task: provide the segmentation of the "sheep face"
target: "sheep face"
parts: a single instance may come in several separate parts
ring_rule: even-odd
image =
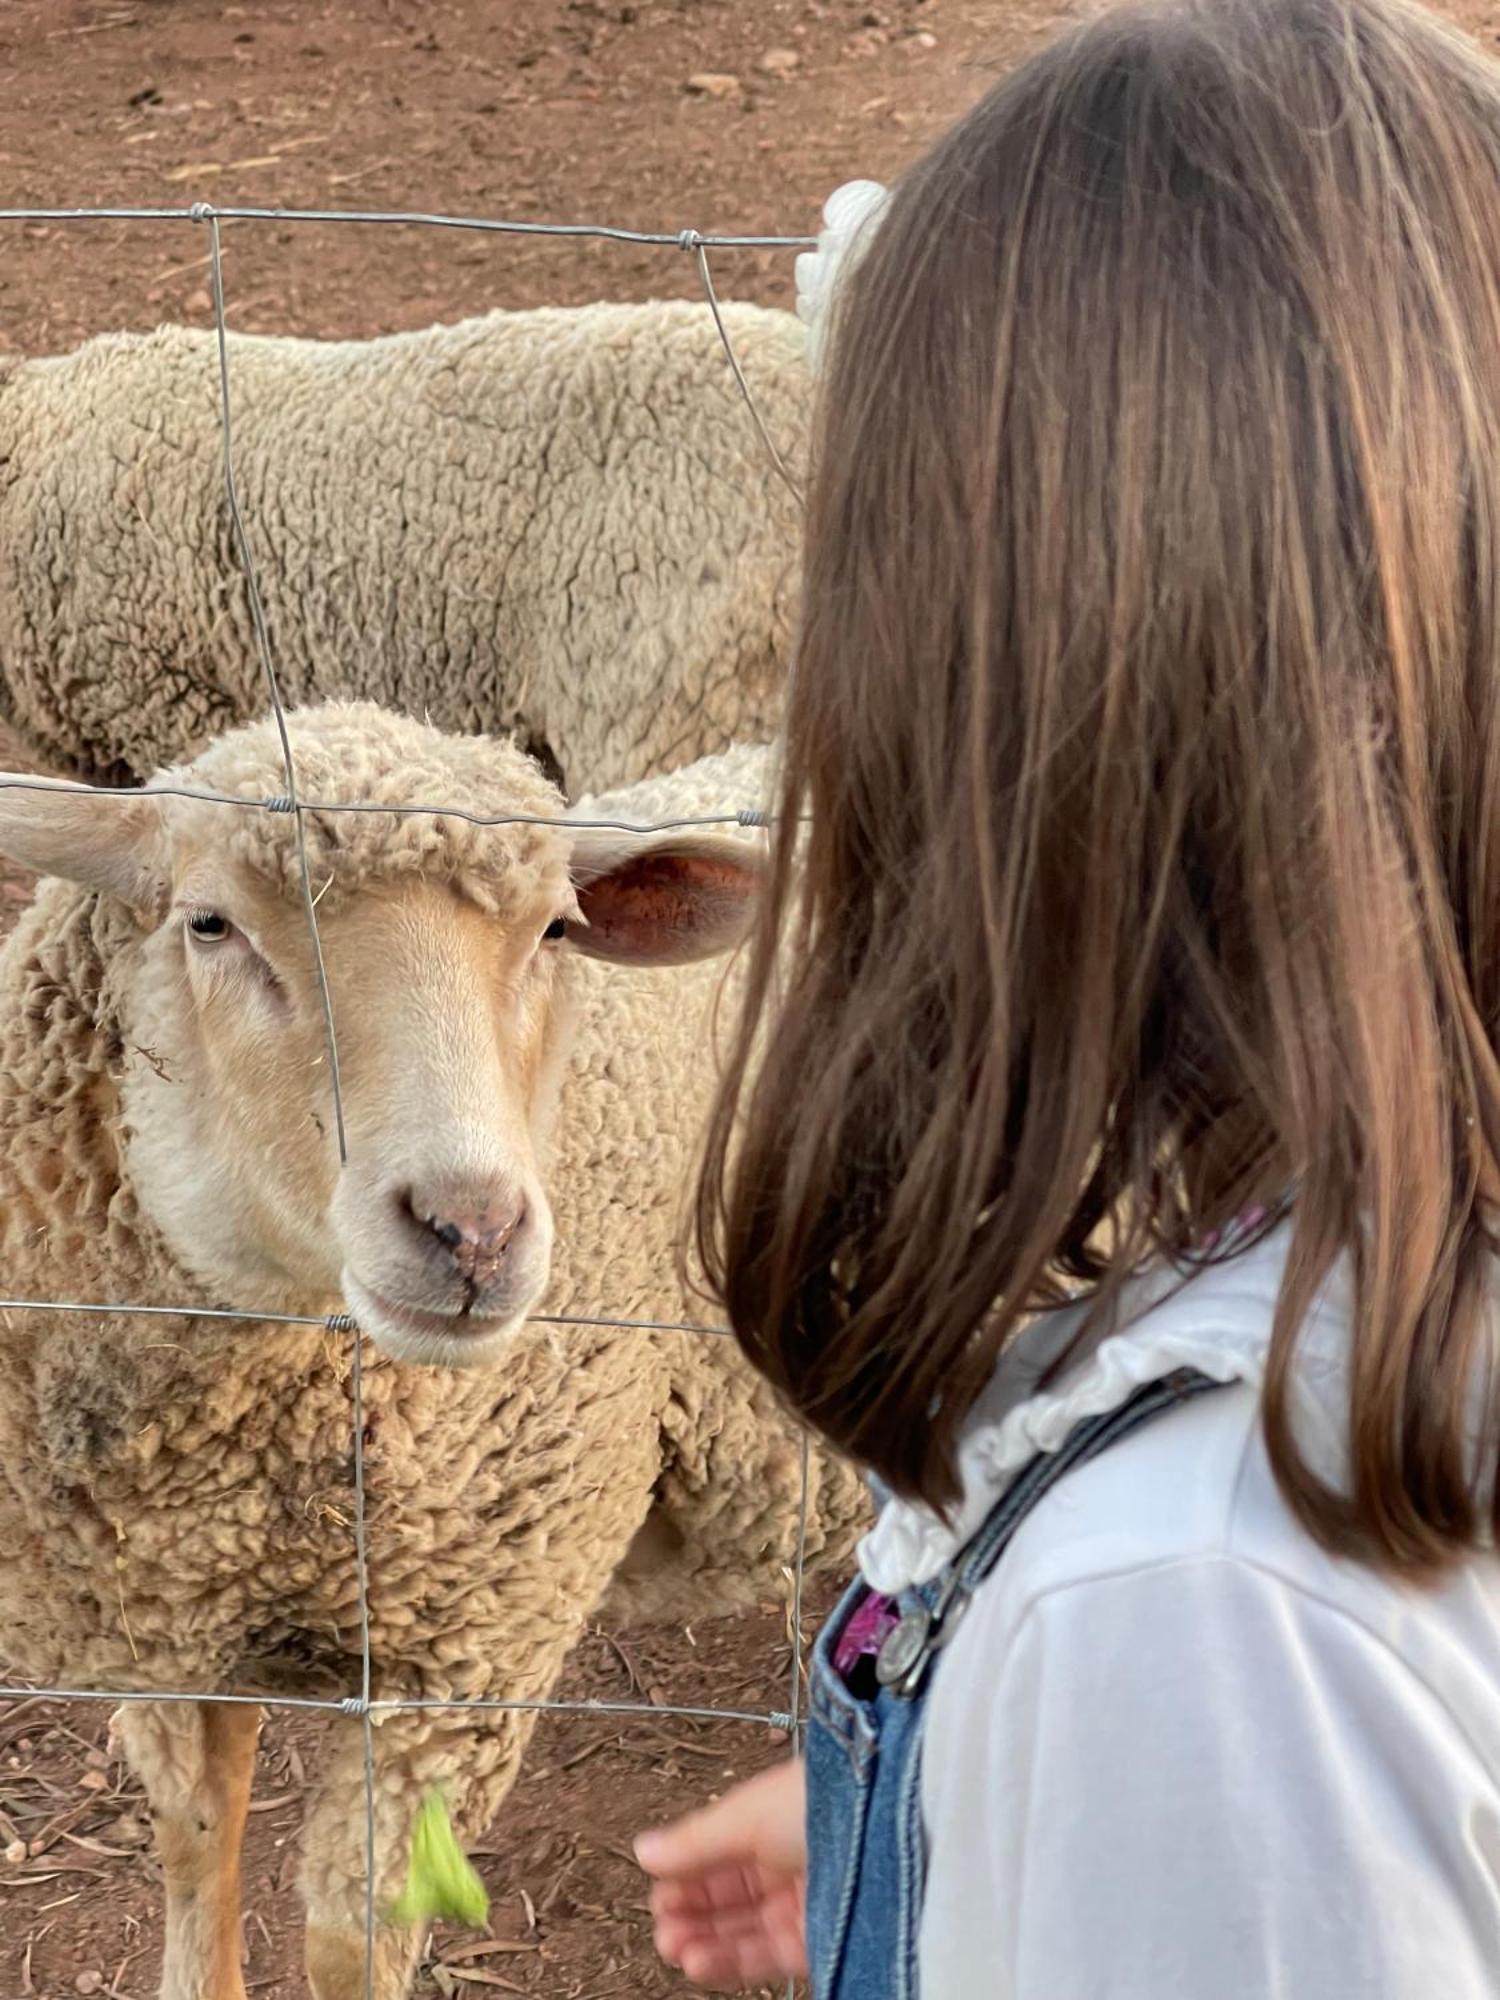
[[[401,1359],[466,1367],[497,1359],[549,1283],[553,1225],[545,1178],[547,1144],[567,1052],[579,953],[636,964],[676,964],[725,950],[743,930],[757,876],[756,856],[741,843],[577,832],[552,825],[477,827],[451,817],[307,813],[306,830],[340,1067],[346,1158],[341,1161],[318,967],[311,946],[291,819],[166,796],[103,804],[58,791],[0,791],[0,848],[33,866],[68,875],[130,911],[129,943],[110,972],[126,1056],[121,1108],[128,1169],[139,1199],[177,1259],[217,1301],[285,1311],[323,1311],[340,1296],[374,1340]],[[471,812],[558,815],[562,802],[509,745],[451,738],[372,709],[337,707],[294,717],[301,789],[309,799],[450,803]],[[255,728],[225,738],[176,781],[256,799],[277,790],[273,740]]]
[[[553,1226],[540,1166],[566,1038],[569,994],[561,940],[545,935],[574,900],[561,859],[515,883],[501,915],[484,882],[398,881],[344,895],[319,926],[335,1017],[348,1161],[340,1168],[321,996],[304,913],[278,882],[183,845],[168,914],[145,942],[127,1003],[134,1056],[125,1083],[131,1174],[178,1259],[206,1283],[232,1283],[236,1300],[337,1295],[376,1339],[403,1358],[471,1365],[492,1357],[536,1303],[548,1280]]]

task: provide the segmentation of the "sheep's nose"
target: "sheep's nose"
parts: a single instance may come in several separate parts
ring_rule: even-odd
[[[523,1195],[499,1197],[471,1205],[443,1202],[429,1210],[413,1193],[407,1204],[414,1221],[444,1247],[463,1278],[482,1285],[494,1278],[510,1244],[526,1220],[526,1205]]]

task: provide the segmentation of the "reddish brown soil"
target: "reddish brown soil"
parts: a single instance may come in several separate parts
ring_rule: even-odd
[[[250,203],[295,206],[402,207],[663,229],[800,232],[814,225],[823,196],[851,174],[887,174],[984,87],[986,63],[1007,61],[1059,17],[1046,0],[988,7],[947,0],[386,0],[263,0],[10,0],[0,12],[0,74],[8,78],[0,166],[4,205]],[[233,321],[246,329],[358,335],[502,305],[691,293],[693,266],[679,251],[441,233],[259,224],[226,228]],[[10,225],[0,266],[0,343],[42,352],[98,331],[208,313],[204,232],[178,224]],[[717,276],[727,294],[790,303],[788,254],[721,253]],[[734,80],[724,97],[687,87],[703,74]]]
[[[423,1996],[523,1994],[531,2000],[663,2000],[685,1989],[651,1951],[644,1884],[628,1853],[632,1834],[785,1754],[785,1738],[768,1729],[679,1718],[544,1718],[518,1785],[497,1826],[473,1853],[493,1897],[489,1926],[480,1932],[444,1927],[433,1939],[418,1991]],[[160,1882],[140,1791],[106,1751],[108,1712],[102,1704],[38,1702],[0,1707],[0,1851],[27,1848],[24,1860],[0,1860],[0,1991],[7,1999],[68,2000],[81,1993],[144,2000],[155,1994],[160,1945]],[[567,1698],[666,1701],[742,1709],[784,1708],[789,1693],[789,1622],[785,1605],[701,1628],[587,1636],[560,1693]],[[331,1730],[359,1726],[345,1717],[271,1717],[263,1735],[245,1862],[246,1981],[252,2000],[301,2000],[299,1914],[295,1889],[302,1792]]]

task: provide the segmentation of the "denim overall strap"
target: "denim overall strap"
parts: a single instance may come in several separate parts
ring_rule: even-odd
[[[881,1646],[877,1664],[879,1689],[872,1699],[852,1692],[832,1664],[838,1637],[866,1591],[860,1582],[852,1586],[819,1636],[813,1658],[807,1746],[808,1818],[807,1936],[815,2000],[918,2000],[917,1939],[927,1864],[920,1795],[922,1729],[933,1673],[968,1604],[1028,1514],[1067,1473],[1162,1414],[1220,1384],[1186,1368],[1145,1386],[1121,1406],[1079,1422],[1056,1452],[1038,1454],[1014,1477],[977,1533],[933,1582],[902,1595],[900,1621]]]

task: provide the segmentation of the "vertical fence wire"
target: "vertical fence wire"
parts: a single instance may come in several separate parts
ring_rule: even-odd
[[[187,219],[207,225],[210,242],[211,290],[218,368],[223,480],[233,546],[243,574],[249,614],[281,748],[287,791],[285,801],[223,800],[248,810],[267,805],[291,818],[300,889],[322,1015],[339,1165],[348,1163],[348,1143],[334,1006],[312,884],[305,819],[308,810],[366,810],[362,807],[310,806],[300,792],[293,745],[252,543],[237,484],[230,348],[224,288],[221,218],[406,223],[572,238],[586,236],[626,242],[673,245],[694,255],[702,290],[739,393],[773,468],[800,503],[801,492],[766,425],[722,313],[707,253],[711,246],[801,247],[813,240],[805,237],[720,237],[690,229],[671,234],[622,231],[594,225],[527,224],[426,214],[222,209],[201,201],[186,209],[0,210],[0,220]],[[365,1468],[363,1336],[348,1314],[326,1318],[225,1312],[215,1317],[263,1317],[320,1326],[351,1337],[353,1524],[360,1648],[358,1693],[335,1701],[289,1698],[268,1705],[338,1712],[357,1717],[362,1728],[365,1808],[364,1985],[366,2000],[374,2000],[377,1862],[374,1710],[425,1709],[680,1714],[707,1719],[760,1722],[788,1728],[794,1752],[800,1751],[802,1730],[803,1614],[809,1507],[810,1449],[805,1429],[799,1443],[799,1495],[791,1606],[791,1668],[787,1714],[762,1716],[735,1710],[626,1703],[482,1700],[374,1702],[373,1688]],[[259,1705],[258,1698],[183,1690],[118,1691],[0,1686],[0,1698],[52,1697],[66,1699],[184,1702],[217,1699]],[[601,1324],[711,1334],[722,1329],[644,1321],[563,1319],[558,1323]],[[10,1303],[21,1309],[107,1312],[111,1306],[19,1299]],[[119,1310],[194,1315],[193,1307],[124,1306]],[[744,825],[765,824],[764,812],[753,810],[731,816]]]
[[[254,630],[281,745],[296,846],[301,891],[322,1013],[340,1169],[348,1165],[347,1136],[335,1019],[308,857],[304,811],[300,798],[292,743],[249,534],[239,502],[234,471],[233,411],[219,218],[209,214],[211,283],[220,383],[220,406],[226,498],[243,570]],[[372,1675],[364,1465],[363,1335],[356,1325],[350,1336],[355,1559],[360,1645],[360,1704],[365,1794],[365,2000],[374,2000],[376,1864],[375,1789],[373,1722],[370,1705]]]
[[[713,279],[706,245],[703,238],[693,231],[685,231],[681,240],[684,247],[694,251],[701,285],[733,375],[759,438],[776,471],[800,506],[803,500],[802,493],[771,436],[745,376],[724,320]]]
[[[255,638],[280,739],[296,843],[299,873],[324,1024],[327,1059],[330,1070],[340,1166],[348,1162],[334,1018],[307,852],[306,831],[288,725],[260,590],[253,550],[239,502],[235,475],[229,353],[225,311],[219,216],[205,208],[204,215],[210,230],[211,287],[218,354],[223,464],[226,495],[233,536],[244,575]]]

